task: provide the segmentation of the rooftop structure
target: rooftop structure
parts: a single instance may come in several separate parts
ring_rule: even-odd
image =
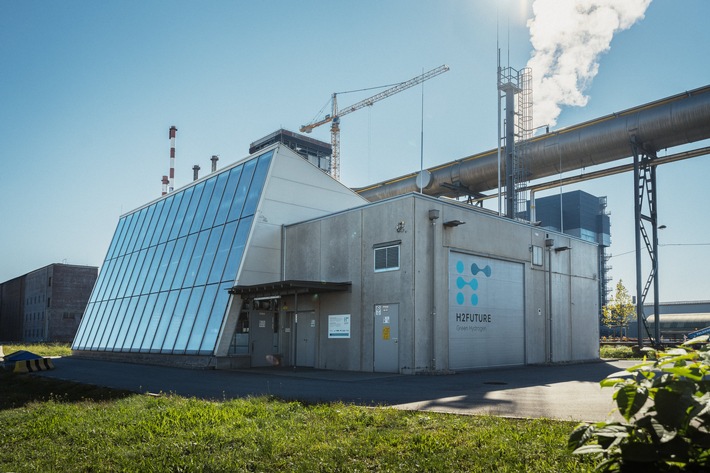
[[[311,138],[302,134],[295,133],[284,129],[280,129],[262,138],[251,143],[249,149],[249,154],[253,154],[275,143],[281,143],[293,150],[326,173],[330,173],[330,160],[332,152],[332,148],[331,144]]]

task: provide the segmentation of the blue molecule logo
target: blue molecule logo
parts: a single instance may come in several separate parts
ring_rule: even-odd
[[[473,292],[468,300],[473,307],[479,304],[479,298],[475,291],[478,290],[479,284],[478,279],[474,276],[478,276],[481,273],[487,278],[491,277],[492,270],[489,264],[482,268],[480,268],[476,263],[472,263],[470,269],[472,277],[469,281],[466,280],[465,275],[458,276],[456,280],[456,285],[459,290],[456,295],[456,301],[458,305],[463,305],[466,301],[466,297],[464,293],[465,288],[468,286]],[[465,270],[465,264],[460,259],[456,264],[457,273],[463,274]]]

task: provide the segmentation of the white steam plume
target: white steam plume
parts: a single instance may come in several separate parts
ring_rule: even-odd
[[[614,34],[629,28],[642,17],[652,0],[535,0],[533,4],[533,17],[528,23],[533,51],[527,66],[532,68],[533,81],[534,115],[536,126],[555,125],[562,106],[585,106],[589,98],[583,93],[598,72],[600,55],[610,49],[610,44]]]

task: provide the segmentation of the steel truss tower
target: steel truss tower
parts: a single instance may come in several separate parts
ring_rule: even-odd
[[[632,137],[631,144],[634,159],[635,211],[635,242],[636,264],[636,308],[638,328],[638,345],[640,349],[643,345],[643,338],[641,327],[644,327],[654,347],[660,346],[659,284],[658,277],[658,222],[656,168],[657,155],[655,151],[646,149]],[[654,332],[652,336],[643,309],[646,297],[651,287],[653,287],[654,304]],[[651,269],[644,286],[642,288],[642,262],[641,243],[643,239],[651,264]],[[646,227],[647,223],[651,229],[650,238]]]
[[[503,68],[498,67],[498,81],[499,101],[505,98],[505,108],[504,131],[499,139],[505,150],[505,193],[506,197],[505,214],[508,218],[515,218],[526,213],[528,197],[527,186],[530,174],[527,143],[533,132],[532,121],[532,72],[530,68],[516,70],[510,67]],[[516,94],[518,97],[516,111]]]

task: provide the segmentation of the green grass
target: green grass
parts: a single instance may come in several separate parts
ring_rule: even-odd
[[[70,344],[64,343],[53,343],[31,344],[26,344],[12,343],[10,344],[0,344],[2,345],[5,356],[9,355],[17,351],[23,350],[31,352],[44,357],[63,356],[69,356],[72,354]]]
[[[0,370],[0,467],[0,471],[67,471],[88,472],[145,471],[149,472],[296,471],[397,471],[546,472],[591,471],[593,465],[587,460],[570,454],[564,449],[574,423],[541,419],[520,420],[481,416],[462,416],[379,408],[374,409],[342,404],[307,405],[270,398],[253,398],[215,402],[169,395],[156,397],[56,381],[34,375],[19,375]]]

